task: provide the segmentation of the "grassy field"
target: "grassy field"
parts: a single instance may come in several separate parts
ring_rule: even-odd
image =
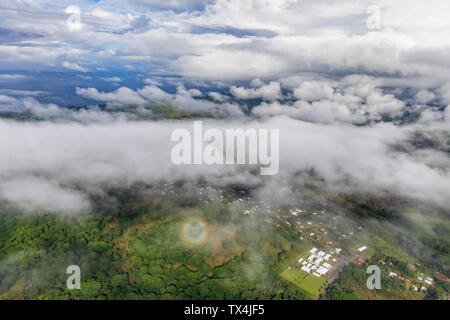
[[[295,269],[287,269],[281,273],[280,276],[286,280],[291,282],[298,286],[300,286],[306,277],[306,274],[303,272],[299,270]]]
[[[308,275],[305,279],[300,285],[300,287],[313,297],[316,298],[319,294],[325,287],[327,282],[326,278],[322,277],[317,277],[313,275]]]
[[[316,299],[321,291],[325,288],[327,281],[324,277],[317,277],[313,275],[306,275],[303,271],[296,269],[287,269],[279,275],[286,280],[296,285],[306,292],[312,299]]]

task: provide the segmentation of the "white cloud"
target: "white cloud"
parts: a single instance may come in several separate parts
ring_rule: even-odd
[[[238,87],[232,86],[230,89],[230,93],[235,97],[239,99],[253,99],[260,98],[264,100],[276,100],[281,98],[281,85],[277,82],[271,82],[265,86],[264,84],[256,89],[252,88],[248,89],[243,87]]]
[[[198,8],[208,2],[208,0],[186,0],[182,1],[176,0],[130,0],[139,4],[148,5],[155,8],[177,10],[185,10],[194,9]]]
[[[14,98],[9,96],[4,95],[0,95],[0,112],[4,113],[5,112],[23,111],[23,109],[20,109],[20,111],[17,107],[17,99]]]
[[[32,79],[32,77],[30,76],[19,74],[0,74],[0,81],[16,81]]]
[[[439,92],[440,97],[445,104],[450,104],[450,81],[448,82],[438,89],[438,94]]]
[[[153,86],[146,86],[143,88],[138,90],[138,93],[143,97],[148,100],[152,102],[171,102],[172,100],[172,96],[164,91],[157,87],[152,85]]]
[[[250,83],[250,86],[256,88],[264,86],[265,83],[260,79],[258,78],[253,79]]]
[[[83,211],[86,207],[89,190],[104,185],[127,185],[134,182],[152,182],[162,178],[171,181],[181,178],[194,178],[204,174],[211,178],[227,176],[226,181],[230,182],[242,175],[241,169],[233,166],[216,167],[206,166],[183,168],[174,166],[170,160],[171,148],[170,137],[173,130],[181,127],[192,128],[192,122],[114,122],[85,125],[70,123],[28,123],[0,120],[0,150],[4,156],[0,159],[1,195],[4,199],[32,210],[38,208],[55,210]],[[384,123],[366,127],[356,127],[338,124],[326,125],[314,124],[277,116],[266,121],[234,120],[230,122],[218,121],[204,121],[205,127],[213,127],[221,130],[232,127],[247,128],[280,128],[280,175],[274,177],[281,189],[286,182],[282,178],[306,170],[314,169],[326,182],[330,189],[351,193],[357,192],[382,193],[386,191],[393,194],[436,203],[448,207],[450,184],[450,162],[437,151],[427,149],[426,154],[413,151],[407,153],[395,151],[392,146],[406,144],[411,132],[424,129],[419,125],[400,127]],[[37,148],[35,141],[41,142]]]
[[[121,106],[129,104],[145,105],[150,102],[155,103],[159,103],[163,102],[172,104],[178,109],[186,111],[195,111],[206,112],[218,115],[239,116],[244,114],[237,104],[227,103],[218,104],[205,100],[195,99],[203,95],[200,91],[196,89],[187,90],[184,86],[178,86],[176,94],[169,94],[157,87],[153,86],[146,86],[135,91],[126,87],[122,87],[114,92],[100,92],[95,88],[76,88],[77,94],[90,99],[106,102],[113,106]]]
[[[76,88],[76,92],[77,94],[87,98],[99,101],[107,102],[115,105],[122,104],[136,104],[140,105],[145,103],[147,101],[142,98],[139,94],[132,90],[126,87],[122,87],[114,92],[104,93],[106,92],[100,92],[94,88]]]
[[[0,199],[12,203],[20,209],[29,212],[35,213],[36,211],[49,212],[61,214],[72,214],[87,213],[91,209],[89,201],[85,195],[72,189],[67,189],[62,187],[57,184],[47,180],[29,177],[17,178],[0,182]]]
[[[49,120],[61,122],[75,121],[85,123],[108,122],[135,118],[135,115],[131,114],[126,114],[122,112],[116,112],[113,110],[109,112],[102,111],[98,106],[89,106],[85,108],[78,109],[66,108],[62,108],[54,104],[43,104],[28,95],[26,97],[16,98],[4,95],[0,95],[0,112],[22,113],[25,112],[31,113],[35,117],[42,120]]]
[[[376,87],[377,82],[370,78],[357,76],[355,77],[351,76],[346,78],[342,81],[306,81],[300,82],[299,87],[294,89],[292,95],[298,101],[292,102],[286,102],[264,103],[255,107],[252,111],[253,114],[264,117],[279,115],[286,115],[292,118],[307,121],[319,123],[331,123],[335,121],[353,123],[362,123],[374,120],[381,120],[383,116],[388,116],[393,118],[402,116],[405,110],[405,103],[397,98],[392,94],[385,94],[382,89]]]
[[[415,99],[416,97],[416,102],[422,104],[426,104],[432,101],[436,98],[436,96],[432,91],[426,90],[421,90],[416,94]]]
[[[81,72],[88,72],[88,69],[79,65],[78,64],[65,61],[63,63],[62,61],[62,66],[65,68]]]
[[[7,89],[0,89],[0,94],[16,96],[37,96],[46,94],[49,92],[43,91],[37,91],[25,90]]]
[[[294,90],[293,94],[296,98],[308,101],[312,101],[326,99],[331,99],[333,95],[334,91],[333,87],[331,87],[328,83],[316,81],[306,81],[301,84],[302,85]]]
[[[208,95],[209,96],[215,101],[218,102],[224,102],[228,100],[229,98],[229,97],[218,92],[209,92]]]
[[[146,78],[145,80],[144,78],[144,83],[148,85],[155,86],[162,86],[162,83],[160,81],[150,78]]]
[[[118,77],[101,77],[102,80],[109,82],[113,82],[115,83],[122,82],[122,80]]]

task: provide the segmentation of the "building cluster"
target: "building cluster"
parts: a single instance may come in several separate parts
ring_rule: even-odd
[[[425,284],[425,285],[421,285],[417,286],[414,285],[409,288],[413,289],[415,291],[419,291],[419,287],[421,291],[426,291],[428,290],[426,286],[424,286],[426,285],[430,286],[434,285],[433,284],[433,279],[430,277],[426,277],[418,276],[417,279],[419,281]],[[389,277],[396,278],[400,279],[400,280],[404,281],[406,280],[405,277],[396,273],[391,271],[389,274]]]
[[[417,279],[418,280],[424,283],[429,286],[432,286],[433,284],[433,279],[430,277],[426,277],[424,278],[420,276],[418,276]],[[427,287],[422,285],[420,289],[423,291],[427,291]],[[414,291],[418,291],[418,288],[415,286],[412,287]]]
[[[299,264],[302,264],[301,269],[302,270],[309,274],[310,273],[318,277],[326,275],[329,270],[333,267],[330,261],[332,257],[331,254],[327,253],[323,251],[320,251],[314,247],[309,251],[309,255],[305,261],[302,257],[298,261]],[[334,261],[337,259],[333,259]]]

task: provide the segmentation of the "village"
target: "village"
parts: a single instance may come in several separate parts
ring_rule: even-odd
[[[367,269],[367,260],[373,253],[373,249],[359,239],[364,239],[364,226],[347,217],[346,213],[324,201],[307,202],[301,199],[288,199],[292,208],[286,209],[274,208],[263,200],[256,200],[245,191],[229,190],[208,185],[197,189],[197,200],[206,207],[216,202],[227,202],[231,212],[241,213],[243,218],[247,217],[261,221],[273,227],[275,231],[296,233],[299,241],[309,248],[288,265],[285,271],[281,273],[282,278],[308,290],[315,297],[329,285],[338,278],[340,273],[346,265],[353,263]],[[406,289],[424,293],[435,283],[431,276],[418,271],[415,277],[405,275],[398,271],[392,263],[387,265],[383,259],[377,263],[387,271],[388,278],[397,279],[403,282]],[[177,187],[172,184],[163,184],[160,189],[163,195],[176,197]]]

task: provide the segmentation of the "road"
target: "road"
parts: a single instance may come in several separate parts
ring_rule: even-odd
[[[328,283],[330,284],[335,281],[338,277],[340,272],[343,268],[346,265],[350,263],[359,256],[359,252],[355,252],[352,256],[341,259],[338,262],[328,273],[327,275]]]

